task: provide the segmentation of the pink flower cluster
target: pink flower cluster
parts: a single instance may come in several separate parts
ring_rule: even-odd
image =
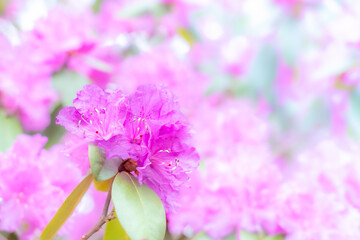
[[[51,75],[51,70],[45,64],[41,63],[42,59],[41,55],[29,48],[21,46],[12,46],[8,40],[0,35],[0,47],[2,55],[0,59],[0,100],[1,104],[9,114],[14,114],[18,116],[25,130],[30,131],[36,131],[43,130],[50,122],[50,108],[58,96],[53,88],[52,90],[50,79]]]
[[[26,135],[19,135],[16,141],[11,148],[5,153],[0,153],[0,229],[5,231],[16,232],[23,239],[34,239],[35,236],[39,236],[42,230],[53,216],[64,200],[81,179],[80,171],[73,166],[69,161],[65,161],[65,157],[60,146],[55,146],[48,150],[42,149],[48,139],[39,135],[30,136]]]
[[[294,240],[307,239],[358,239],[360,235],[359,189],[360,183],[359,173],[360,167],[357,157],[360,151],[360,147],[357,143],[342,139],[324,139],[311,148],[298,155],[294,162],[287,167],[283,173],[286,177],[286,181],[283,182],[277,195],[279,199],[278,205],[274,209],[278,215],[277,220],[279,226],[286,234],[286,239]]]
[[[51,114],[55,116],[57,108],[68,105],[65,96],[72,100],[80,86],[91,82],[97,85],[85,85],[73,102],[73,107],[64,107],[56,121],[69,131],[64,136],[51,126],[43,134],[48,135],[51,144],[60,140],[66,147],[57,145],[44,151],[45,138],[38,135],[33,136],[21,135],[10,150],[0,155],[0,231],[15,231],[21,238],[30,239],[36,237],[70,190],[90,168],[88,146],[94,144],[105,149],[109,161],[114,157],[135,162],[137,166],[132,172],[139,181],[151,187],[161,198],[166,208],[170,232],[189,236],[203,231],[213,239],[221,239],[235,233],[239,237],[243,231],[272,235],[283,234],[285,240],[360,240],[360,185],[358,160],[359,148],[353,139],[360,139],[359,87],[360,5],[353,1],[292,0],[225,0],[221,1],[145,0],[63,1],[49,7],[46,16],[34,21],[32,30],[24,31],[18,21],[29,0],[0,1],[0,90],[0,110],[19,119],[25,132],[40,132],[49,126]],[[99,209],[92,192],[83,199],[91,203],[83,212]],[[77,84],[77,79],[68,78],[66,84],[56,79],[64,73],[82,77],[83,82]],[[84,231],[65,227],[66,237],[77,239]],[[90,9],[90,2],[102,3],[95,12]],[[89,230],[94,219],[82,219]],[[78,220],[76,212],[69,225]],[[200,171],[195,171],[201,157]]]
[[[42,18],[35,22],[34,27],[31,31],[16,32],[9,36],[0,34],[0,48],[2,55],[0,62],[0,104],[6,110],[7,114],[15,115],[19,118],[25,131],[32,132],[44,130],[50,123],[50,116],[52,108],[57,100],[62,100],[62,93],[55,90],[52,84],[52,78],[54,74],[65,69],[78,72],[104,88],[110,79],[109,75],[114,71],[113,66],[114,62],[118,63],[118,56],[103,45],[105,40],[97,38],[96,22],[93,14],[88,11],[80,11],[63,6],[59,6],[49,11],[47,18]],[[10,27],[10,23],[1,20],[0,25]]]
[[[319,141],[312,146],[302,151],[292,160],[288,160],[283,157],[275,157],[270,150],[267,140],[269,133],[269,126],[265,120],[267,110],[262,108],[257,110],[251,109],[247,103],[227,100],[218,105],[212,106],[213,110],[203,110],[212,116],[212,121],[208,121],[209,117],[201,113],[202,117],[194,119],[196,133],[195,138],[199,145],[198,150],[203,161],[199,171],[195,172],[189,187],[182,191],[180,197],[181,209],[169,215],[169,228],[172,233],[182,233],[190,237],[204,230],[213,239],[222,239],[234,233],[240,238],[240,232],[244,230],[250,232],[265,232],[270,235],[283,234],[286,240],[325,239],[358,239],[360,235],[359,187],[360,183],[359,173],[360,165],[356,159],[360,150],[358,143],[343,139],[327,139]],[[212,129],[211,134],[207,133],[207,129]],[[204,145],[205,139],[209,140],[208,144]],[[252,136],[255,131],[261,131]]]
[[[119,90],[107,91],[102,89],[95,85],[85,85],[83,90],[78,92],[77,97],[74,101],[74,107],[67,107],[61,110],[57,118],[57,123],[64,126],[68,131],[80,137],[105,149],[108,158],[117,157],[123,160],[132,160],[136,162],[137,166],[133,174],[137,176],[140,183],[144,183],[153,189],[160,197],[164,203],[167,210],[172,211],[177,204],[177,194],[181,186],[188,182],[189,174],[198,166],[198,156],[190,141],[189,125],[180,110],[176,99],[168,90],[151,85],[139,86],[133,95],[128,96]]]
[[[250,231],[261,231],[265,225],[276,225],[276,216],[272,210],[276,197],[273,193],[279,188],[282,179],[279,164],[273,161],[270,149],[266,142],[269,132],[268,125],[263,118],[267,116],[266,109],[260,106],[256,109],[252,108],[249,103],[236,100],[223,99],[215,105],[209,105],[205,102],[202,106],[198,116],[193,119],[196,133],[195,137],[197,141],[200,155],[203,160],[203,165],[194,175],[189,187],[183,191],[180,198],[181,208],[178,212],[172,213],[169,217],[169,227],[171,232],[176,233],[183,232],[190,235],[204,230],[212,239],[221,239],[231,234],[236,230],[239,234],[242,229]],[[207,144],[203,144],[206,140]]]

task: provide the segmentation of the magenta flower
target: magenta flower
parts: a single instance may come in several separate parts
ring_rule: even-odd
[[[78,92],[77,97],[74,101],[74,107],[66,107],[60,112],[57,118],[57,123],[64,126],[68,131],[79,136],[81,136],[90,141],[99,140],[108,140],[113,136],[120,134],[124,132],[124,128],[123,124],[127,113],[127,97],[120,91],[105,92],[99,87],[95,85],[85,85],[83,91]]]
[[[78,97],[74,101],[74,107],[66,107],[60,113],[57,119],[58,124],[63,125],[68,131],[81,137],[87,141],[105,149],[108,159],[115,157],[122,159],[126,171],[131,172],[138,178],[140,183],[145,183],[159,195],[168,211],[173,211],[177,204],[177,195],[181,187],[188,181],[190,173],[197,167],[199,159],[194,147],[190,144],[191,138],[189,131],[189,125],[180,110],[176,99],[168,90],[151,85],[140,86],[132,96],[126,96],[120,91],[105,91],[94,85],[87,85],[78,93]]]

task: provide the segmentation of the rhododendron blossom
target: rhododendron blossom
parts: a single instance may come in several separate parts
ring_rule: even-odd
[[[14,114],[18,116],[25,130],[30,131],[36,131],[43,130],[50,122],[50,108],[57,98],[57,94],[51,86],[50,81],[51,71],[43,63],[39,62],[40,55],[36,55],[34,51],[26,46],[12,46],[6,38],[0,35],[0,49],[2,56],[0,60],[0,105],[3,106],[8,114]]]
[[[152,85],[146,85],[138,87],[134,94],[129,96],[124,94],[119,90],[111,91],[104,90],[94,85],[88,85],[78,92],[77,97],[74,101],[74,107],[66,107],[58,114],[57,123],[64,126],[67,130],[83,138],[90,143],[95,143],[106,151],[108,161],[115,157],[122,159],[124,163],[129,160],[133,166],[128,171],[138,177],[140,183],[144,183],[153,189],[160,197],[164,203],[167,210],[172,211],[177,204],[176,196],[181,186],[188,182],[189,174],[198,166],[198,156],[191,144],[191,137],[189,131],[189,125],[180,110],[176,98],[166,89]]]
[[[56,1],[35,0],[0,0],[0,239],[47,240],[51,239],[72,240],[116,239],[149,240],[173,239],[178,240],[360,240],[360,166],[357,159],[360,151],[360,1],[346,0],[101,0]]]
[[[211,237],[215,239],[221,239],[235,232],[239,233],[243,229],[250,231],[259,231],[268,228],[275,232],[273,224],[276,216],[272,210],[277,196],[270,194],[279,188],[281,181],[280,169],[277,162],[273,160],[269,147],[266,142],[268,134],[268,126],[264,119],[267,112],[260,108],[252,109],[248,103],[234,100],[224,100],[214,106],[203,104],[198,116],[194,116],[193,121],[197,132],[195,139],[199,146],[200,155],[204,161],[204,167],[195,173],[189,187],[182,191],[180,197],[181,209],[169,216],[169,230],[174,233],[186,233],[190,236],[199,232],[204,231]],[[249,129],[255,129],[252,133]],[[212,120],[208,121],[210,115]],[[255,131],[257,135],[252,135]],[[208,144],[203,144],[206,140]],[[208,132],[209,128],[213,131]]]
[[[360,216],[358,201],[360,180],[358,176],[360,168],[357,157],[360,151],[359,145],[351,141],[340,139],[326,139],[317,143],[312,147],[297,156],[296,161],[288,167],[284,173],[289,176],[283,184],[278,193],[279,199],[279,204],[276,210],[278,217],[278,224],[287,234],[287,239],[291,240],[310,239],[358,239],[360,236],[360,226],[359,222]]]
[[[80,179],[80,172],[69,162],[64,162],[65,158],[60,146],[56,146],[49,150],[42,149],[48,139],[39,135],[30,136],[26,135],[20,135],[12,147],[5,153],[0,153],[0,229],[11,232],[16,232],[23,239],[34,239],[45,226],[54,214],[66,197],[71,191]]]

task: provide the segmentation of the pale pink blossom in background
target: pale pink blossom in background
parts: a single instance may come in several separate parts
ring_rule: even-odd
[[[81,179],[80,171],[74,167],[74,165],[67,161],[61,150],[60,152],[61,147],[56,146],[48,150],[42,149],[48,139],[39,135],[30,136],[21,134],[11,148],[5,153],[1,153],[0,158],[1,162],[0,173],[0,197],[1,201],[0,206],[0,228],[6,231],[15,232],[23,239],[34,239],[35,236],[39,236],[41,231],[53,216],[67,196],[78,183]]]

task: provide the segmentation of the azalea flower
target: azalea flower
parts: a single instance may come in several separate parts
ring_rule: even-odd
[[[44,150],[43,147],[47,141],[46,137],[39,135],[30,136],[26,135],[19,135],[16,141],[10,149],[5,153],[0,153],[0,230],[11,232],[16,232],[21,239],[34,239],[46,225],[53,216],[64,200],[77,184],[81,177],[80,171],[73,166],[72,162],[67,161],[59,146],[55,146],[48,150]]]
[[[168,211],[174,211],[177,204],[176,197],[180,189],[188,180],[191,172],[197,167],[199,158],[194,148],[191,144],[191,138],[189,125],[185,117],[180,111],[176,98],[166,89],[152,85],[146,85],[138,87],[134,94],[129,96],[124,94],[119,90],[110,91],[102,89],[95,85],[88,85],[78,92],[78,96],[74,101],[74,107],[67,107],[61,110],[57,118],[57,123],[64,126],[67,130],[90,143],[96,144],[105,150],[108,161],[116,157],[122,159],[120,169],[130,172],[139,179],[140,183],[146,184],[158,194]]]

